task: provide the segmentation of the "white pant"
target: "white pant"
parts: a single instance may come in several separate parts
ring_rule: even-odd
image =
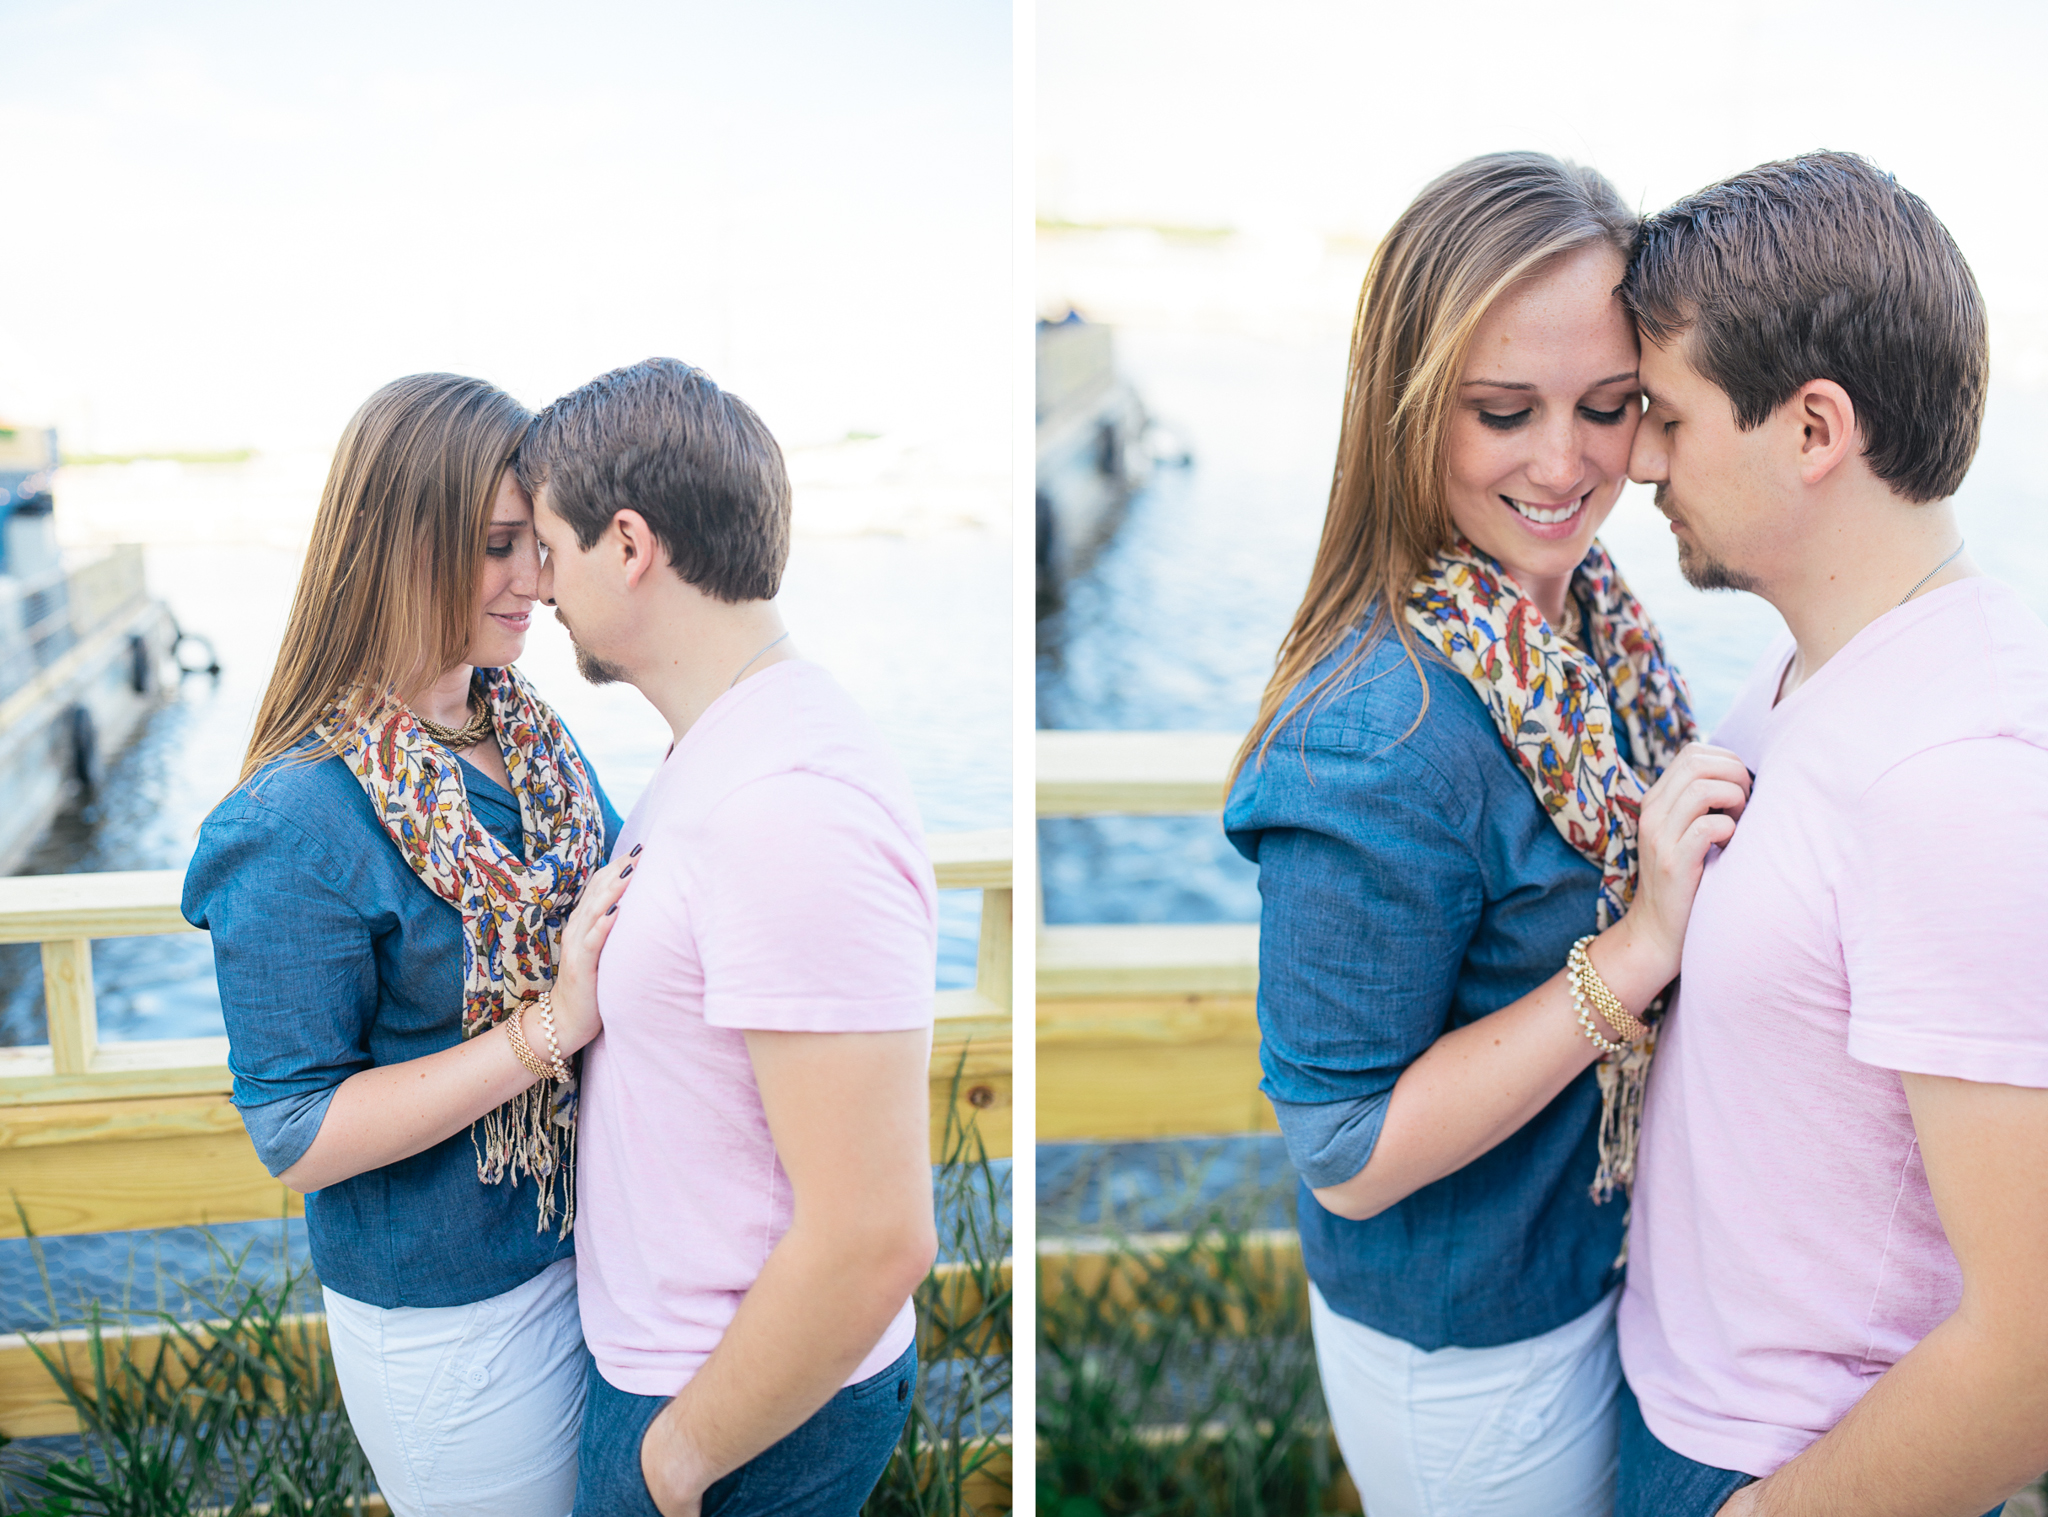
[[[349,1417],[394,1517],[565,1517],[573,1506],[585,1369],[573,1259],[564,1259],[512,1290],[474,1304],[442,1308],[378,1308],[323,1290],[337,1375]]]
[[[1311,1321],[1326,1402],[1343,1459],[1371,1517],[1608,1517],[1614,1500],[1620,1373],[1614,1323],[1619,1289],[1582,1316],[1544,1335],[1497,1347],[1426,1351],[1335,1313],[1311,1285]]]

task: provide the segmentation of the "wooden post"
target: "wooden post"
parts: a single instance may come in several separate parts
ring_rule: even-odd
[[[96,1005],[94,995],[90,939],[45,940],[41,946],[48,1031],[54,1070],[57,1075],[84,1075],[90,1073],[97,1049]]]
[[[976,990],[982,998],[1006,1009],[1012,1005],[1013,928],[1013,890],[1007,888],[983,890],[977,965]]]

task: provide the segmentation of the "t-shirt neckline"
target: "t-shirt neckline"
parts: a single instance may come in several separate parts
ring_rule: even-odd
[[[1767,716],[1774,718],[1792,708],[1806,692],[1827,679],[1838,667],[1860,661],[1859,645],[1864,644],[1873,632],[1899,613],[1913,607],[1924,607],[1937,604],[1950,592],[1969,586],[1993,582],[1985,575],[1972,575],[1925,593],[1882,613],[1856,632],[1823,666],[1789,695],[1780,695],[1791,662],[1798,654],[1798,644],[1793,638],[1777,664],[1775,676],[1770,683],[1766,710]]]

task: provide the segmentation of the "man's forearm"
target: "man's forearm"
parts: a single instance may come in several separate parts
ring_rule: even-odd
[[[2048,1336],[2037,1323],[1969,1322],[1960,1313],[1944,1322],[1878,1380],[1837,1426],[1769,1478],[1738,1493],[1722,1510],[1729,1517],[1828,1517],[1851,1511],[1862,1517],[1979,1517],[2048,1467]]]
[[[642,1469],[662,1510],[691,1510],[682,1504],[801,1425],[832,1397],[876,1344],[930,1265],[929,1233],[910,1219],[901,1228],[881,1228],[860,1239],[805,1233],[801,1220],[780,1240],[711,1357],[650,1427],[642,1447]]]

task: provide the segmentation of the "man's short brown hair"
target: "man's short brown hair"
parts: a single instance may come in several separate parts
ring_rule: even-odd
[[[1754,429],[1809,381],[1825,378],[1841,385],[1855,406],[1869,467],[1901,497],[1917,503],[1945,498],[1959,488],[1978,446],[1988,378],[1988,327],[1976,282],[1952,237],[1924,202],[1860,155],[1818,152],[1748,170],[1685,199],[1641,224],[1620,293],[1647,338],[1664,345],[1687,333],[1686,354],[1693,369],[1729,395],[1739,427]]]
[[[518,479],[531,495],[546,489],[548,508],[570,525],[581,549],[588,551],[623,508],[640,512],[683,581],[724,602],[773,599],[789,554],[791,493],[781,449],[757,414],[698,369],[673,359],[655,358],[610,372],[561,397],[541,412],[514,459]]]

